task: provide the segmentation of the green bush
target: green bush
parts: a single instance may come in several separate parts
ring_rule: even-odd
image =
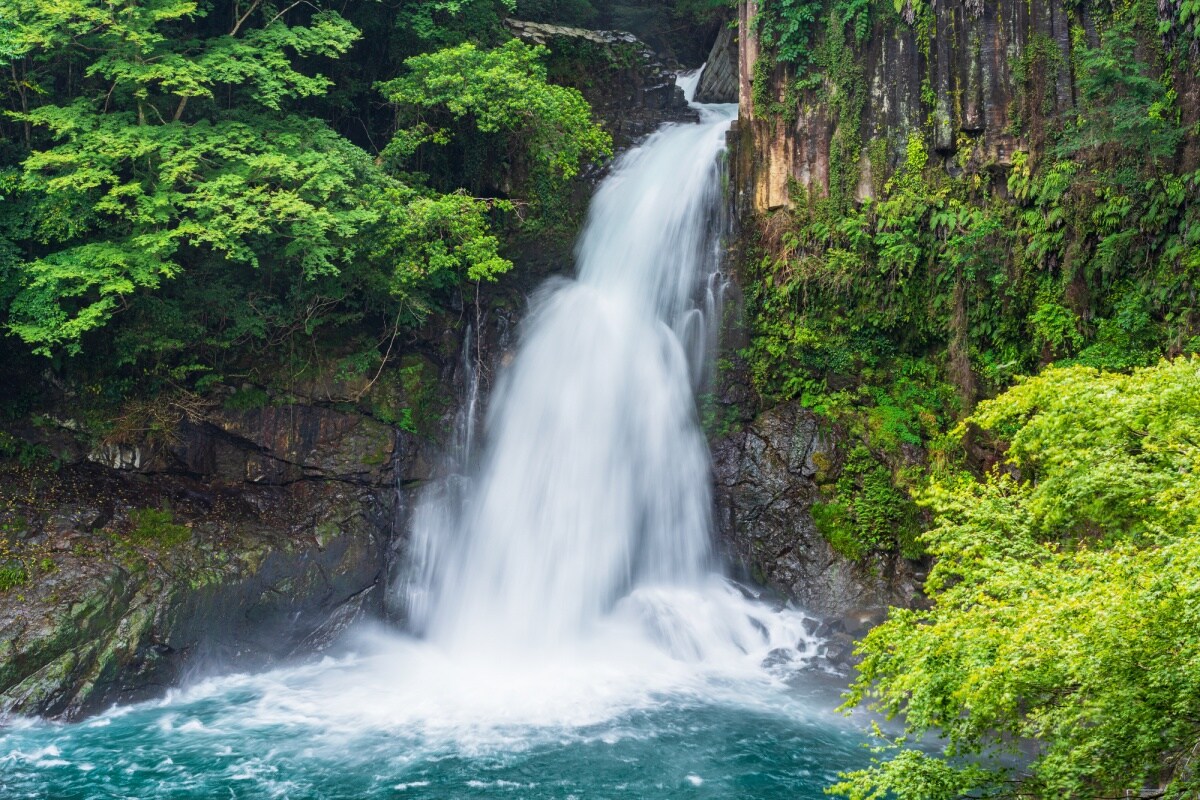
[[[1193,357],[1121,374],[1076,367],[1052,369],[981,405],[970,423],[1008,442],[1007,463],[980,477],[962,474],[937,479],[920,497],[935,519],[923,542],[937,558],[926,585],[934,606],[925,610],[896,610],[859,645],[863,660],[847,706],[871,705],[889,716],[904,716],[905,738],[888,742],[873,767],[844,776],[834,793],[858,800],[888,796],[903,800],[955,800],[960,797],[1037,798],[1144,796],[1149,786],[1162,798],[1194,798],[1200,790],[1200,726],[1195,711],[1200,704],[1200,381],[1200,361]]]
[[[12,560],[0,564],[0,592],[6,592],[12,589],[26,584],[29,580],[29,575],[27,570],[21,562]]]

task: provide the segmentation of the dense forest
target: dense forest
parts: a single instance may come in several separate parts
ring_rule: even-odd
[[[722,29],[737,27],[744,89],[726,189],[753,196],[771,145],[822,167],[786,175],[783,198],[756,204],[741,197],[730,268],[744,298],[744,337],[719,360],[717,384],[747,379],[752,397],[722,406],[708,393],[697,411],[713,441],[739,430],[760,411],[792,402],[816,414],[835,448],[813,466],[819,493],[806,513],[839,556],[868,570],[890,558],[926,567],[925,598],[864,635],[845,709],[873,707],[904,728],[881,728],[872,766],[845,772],[829,791],[856,800],[986,798],[1186,798],[1200,795],[1200,10],[1198,0],[1085,0],[1011,4],[1062,16],[1063,36],[1038,34],[982,69],[983,37],[968,32],[987,0],[652,0],[391,0],[328,5],[257,0],[0,0],[0,354],[9,387],[0,409],[0,453],[6,464],[58,470],[57,454],[5,431],[66,403],[89,442],[168,434],[193,404],[215,392],[235,411],[269,404],[267,391],[328,367],[371,384],[433,315],[471,303],[531,252],[574,239],[591,186],[614,155],[613,138],[550,49],[515,38],[506,18],[636,33],[670,67],[698,67]],[[0,527],[0,595],[8,596],[55,569],[42,546],[14,540]],[[879,101],[889,90],[870,74],[879,56],[913,46],[920,96],[903,109]],[[985,133],[972,81],[1000,63],[1013,90],[1001,112],[1003,133]],[[136,526],[187,540],[168,510],[136,511]],[[412,433],[413,408],[371,407],[373,419]],[[950,87],[947,51],[969,52],[962,87]]]

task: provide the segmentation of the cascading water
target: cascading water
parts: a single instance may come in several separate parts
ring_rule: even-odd
[[[701,124],[668,126],[622,158],[597,192],[578,250],[578,279],[553,281],[534,301],[517,356],[500,381],[489,408],[485,445],[474,470],[474,409],[463,421],[458,458],[466,471],[428,494],[414,515],[408,572],[396,590],[407,604],[415,637],[365,630],[344,656],[263,673],[208,679],[155,702],[113,710],[78,726],[25,721],[0,732],[0,790],[11,796],[82,798],[117,796],[338,798],[391,797],[818,797],[837,769],[861,765],[857,736],[794,670],[817,651],[800,614],[755,603],[721,577],[710,553],[709,462],[695,414],[695,392],[705,379],[719,304],[720,156],[735,106],[700,106]]]
[[[579,279],[554,282],[535,302],[517,356],[494,396],[488,422],[490,442],[462,525],[439,534],[446,539],[428,636],[449,647],[527,648],[581,635],[633,588],[651,585],[696,586],[709,569],[709,457],[695,418],[692,377],[702,369],[704,332],[695,302],[713,269],[719,231],[712,222],[721,203],[718,156],[736,106],[704,108],[701,125],[667,127],[620,160],[597,193],[578,249]],[[448,519],[444,513],[423,518],[422,522]]]

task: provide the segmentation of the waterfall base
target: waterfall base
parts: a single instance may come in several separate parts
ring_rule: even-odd
[[[0,733],[0,786],[7,796],[93,797],[107,792],[125,796],[276,798],[493,797],[547,798],[621,796],[645,798],[704,797],[817,798],[839,770],[861,766],[867,757],[856,728],[834,712],[836,684],[802,667],[818,654],[818,642],[805,637],[801,615],[774,613],[745,599],[731,586],[712,584],[697,593],[653,588],[634,594],[590,636],[540,651],[465,654],[388,632],[363,632],[351,652],[311,663],[254,675],[243,674],[205,680],[156,702],[117,708],[80,724],[18,721]],[[718,637],[739,642],[716,653],[704,645]]]

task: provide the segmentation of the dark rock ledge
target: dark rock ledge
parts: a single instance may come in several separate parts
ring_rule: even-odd
[[[149,697],[178,682],[187,671],[256,667],[327,647],[352,621],[382,612],[387,546],[397,511],[396,469],[403,483],[421,479],[421,458],[396,458],[398,437],[390,428],[363,416],[303,404],[235,413],[210,408],[205,419],[183,424],[168,444],[71,450],[71,441],[59,442],[59,461],[7,462],[0,466],[0,526],[9,550],[23,556],[30,580],[0,592],[0,715],[40,715],[73,718],[117,702]]]

